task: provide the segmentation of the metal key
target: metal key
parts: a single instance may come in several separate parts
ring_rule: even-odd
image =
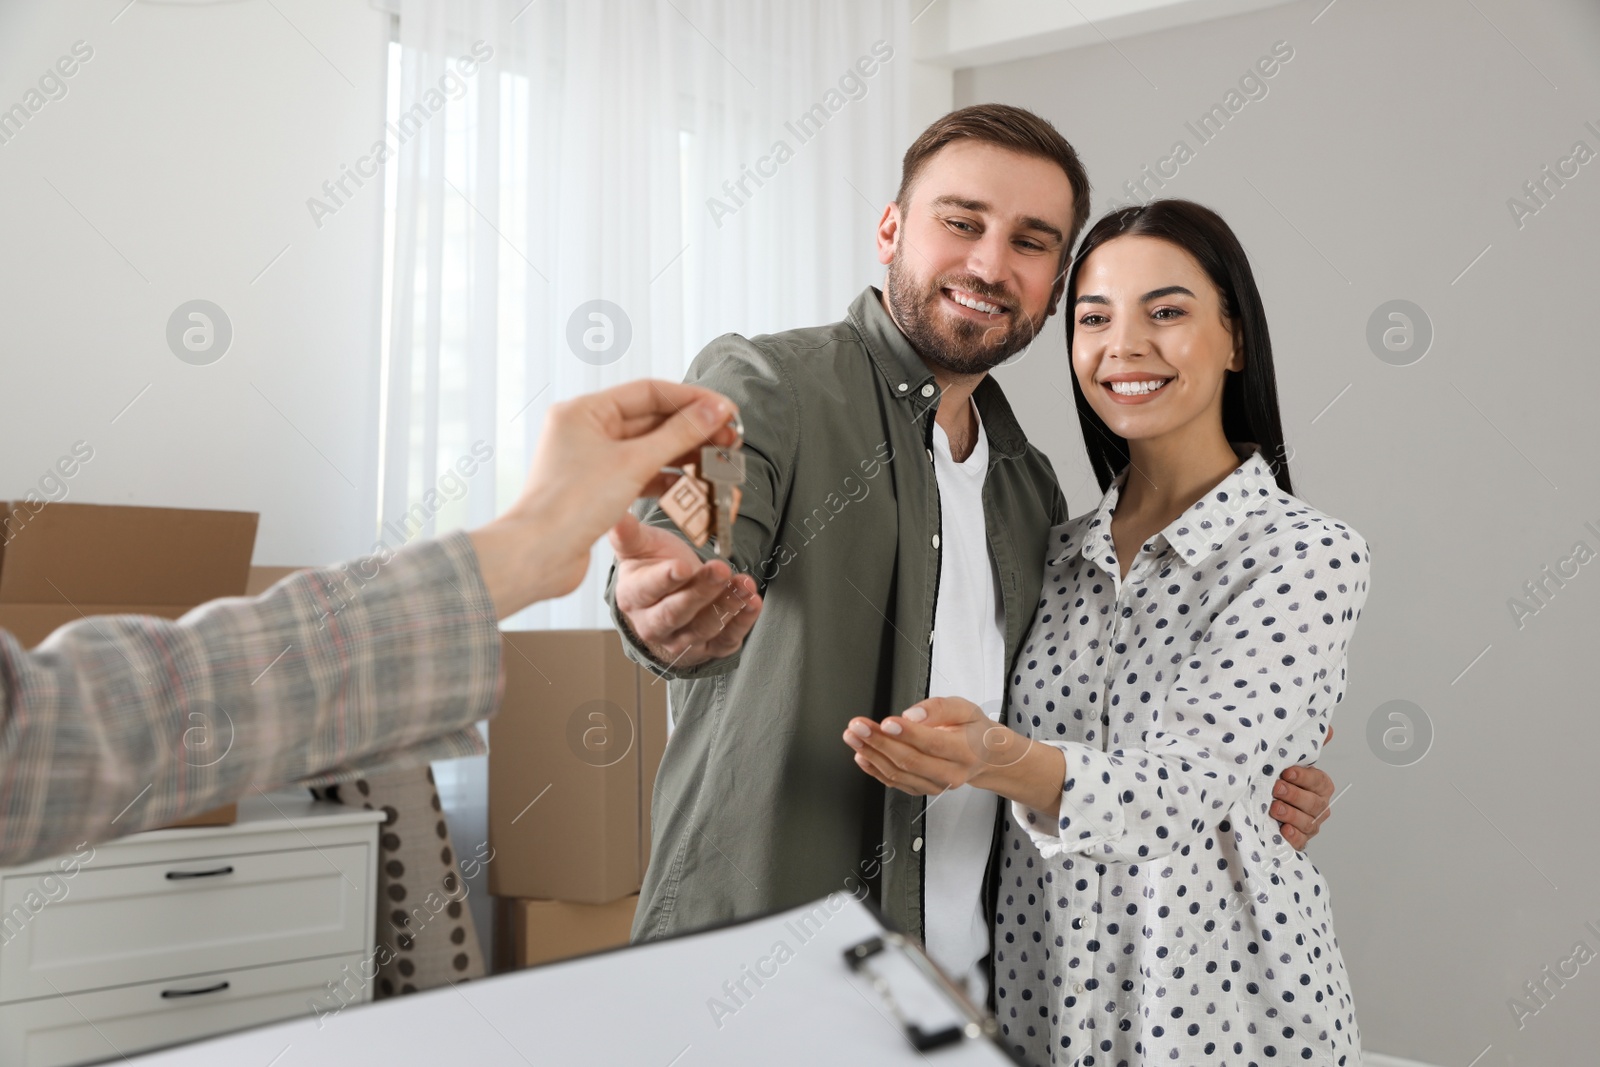
[[[727,448],[711,446],[702,447],[699,476],[712,486],[712,535],[718,557],[724,560],[730,559],[733,546],[733,528],[739,489],[745,478],[745,458],[742,452],[742,441]]]
[[[678,474],[678,480],[657,500],[661,509],[696,547],[704,547],[713,534],[718,532],[716,551],[720,558],[729,559],[732,551],[732,531],[742,497],[739,485],[745,477],[742,424],[736,416],[729,424],[735,435],[735,442],[726,448],[710,447],[703,448],[701,469],[697,470],[695,464],[662,468],[663,473]],[[708,466],[715,479],[706,472]]]

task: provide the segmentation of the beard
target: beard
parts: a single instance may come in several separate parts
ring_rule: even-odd
[[[1037,334],[1038,325],[1020,310],[1019,301],[1003,290],[969,275],[951,274],[932,280],[922,289],[903,262],[904,247],[897,247],[887,272],[886,296],[896,323],[920,355],[931,364],[952,374],[971,375],[986,373],[1028,346]],[[992,325],[953,317],[941,310],[942,289],[948,286],[963,289],[1011,309]]]

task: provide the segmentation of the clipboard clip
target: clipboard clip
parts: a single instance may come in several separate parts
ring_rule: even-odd
[[[897,932],[888,931],[848,947],[844,952],[845,961],[853,972],[868,978],[890,1015],[902,1029],[907,1039],[919,1053],[957,1044],[965,1039],[998,1039],[998,1024],[975,1006],[967,996],[926,954],[919,944]],[[871,961],[891,949],[897,950],[964,1016],[964,1021],[939,1029],[927,1030],[906,1015],[888,982],[879,971],[871,966]]]

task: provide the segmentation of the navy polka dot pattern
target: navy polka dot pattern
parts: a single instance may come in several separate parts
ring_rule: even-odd
[[[1315,761],[1334,708],[1345,694],[1346,650],[1367,595],[1370,559],[1358,532],[1279,490],[1259,450],[1236,443],[1242,464],[1184,514],[1141,546],[1122,580],[1110,527],[1125,469],[1095,511],[1053,529],[1042,598],[1010,681],[1007,723],[1019,732],[1063,750],[1067,765],[1058,819],[1016,803],[1007,805],[995,933],[995,1003],[1006,1043],[1031,1065],[1211,1067],[1301,1063],[1357,1067],[1362,1059],[1352,997],[1332,922],[1328,886],[1310,859],[1284,841],[1269,811],[1274,783],[1284,767]]]

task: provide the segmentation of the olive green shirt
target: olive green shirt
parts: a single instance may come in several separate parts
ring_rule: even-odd
[[[886,789],[857,767],[841,735],[852,716],[884,718],[928,696],[939,560],[940,504],[930,439],[941,394],[932,374],[869,286],[838,324],[747,338],[730,333],[711,342],[694,361],[686,380],[721,392],[740,405],[747,473],[735,528],[732,565],[756,578],[764,608],[739,654],[690,669],[663,668],[640,646],[615,608],[615,571],[607,595],[630,656],[670,680],[674,727],[653,792],[653,850],[632,932],[641,941],[799,905],[836,892],[872,898],[901,930],[923,936],[922,798]],[[986,530],[1005,622],[1006,663],[1012,664],[1039,598],[1049,528],[1067,520],[1065,501],[1046,456],[1028,443],[997,383],[986,377],[973,394],[991,446],[983,496]],[[671,526],[657,508],[646,521]]]

